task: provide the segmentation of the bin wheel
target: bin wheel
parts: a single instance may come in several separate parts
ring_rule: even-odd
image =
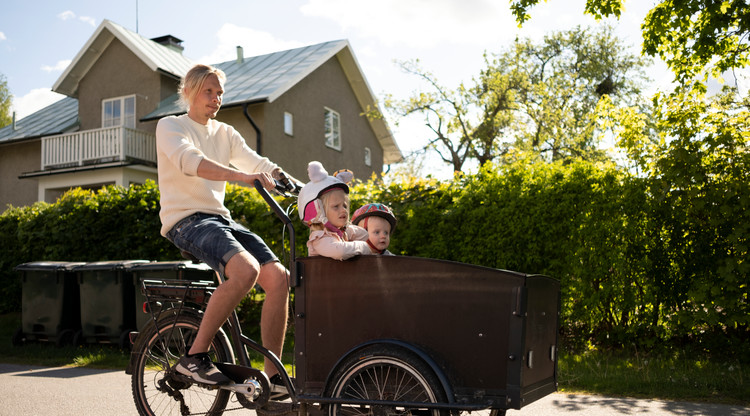
[[[56,347],[61,347],[72,344],[75,336],[74,330],[66,329],[59,332],[56,338],[56,342],[55,343]]]
[[[15,346],[19,346],[23,345],[26,341],[26,337],[21,326],[15,330],[15,331],[12,337],[12,345]]]
[[[370,399],[390,401],[435,403],[447,401],[443,388],[430,366],[415,354],[403,348],[390,345],[373,345],[355,353],[343,360],[332,379],[333,387],[329,386],[328,397],[343,399]],[[444,416],[450,413],[445,410],[391,406],[367,406],[340,404],[329,405],[328,415],[333,416],[362,415],[375,415],[384,414],[405,416],[429,414],[433,416]]]
[[[75,346],[80,346],[84,345],[84,341],[82,330],[77,330],[79,331],[76,331],[73,337],[72,344]]]

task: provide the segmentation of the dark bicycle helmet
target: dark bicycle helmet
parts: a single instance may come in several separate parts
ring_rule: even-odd
[[[378,216],[387,220],[391,226],[391,233],[395,229],[397,220],[391,209],[387,205],[380,203],[370,203],[361,207],[354,212],[352,223],[356,225],[362,220],[370,216]]]

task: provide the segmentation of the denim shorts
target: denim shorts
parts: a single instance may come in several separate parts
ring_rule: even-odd
[[[182,251],[187,251],[223,275],[225,266],[231,257],[243,251],[247,251],[262,265],[279,260],[260,237],[231,219],[213,214],[197,213],[180,220],[165,236]]]

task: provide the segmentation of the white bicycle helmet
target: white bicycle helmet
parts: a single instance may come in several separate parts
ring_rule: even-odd
[[[308,166],[308,174],[310,181],[300,191],[298,197],[298,210],[300,218],[307,226],[313,223],[319,223],[324,224],[328,222],[320,196],[331,189],[339,188],[348,194],[349,190],[347,183],[351,181],[353,177],[353,173],[348,170],[340,170],[334,173],[331,177],[319,161],[311,161]]]

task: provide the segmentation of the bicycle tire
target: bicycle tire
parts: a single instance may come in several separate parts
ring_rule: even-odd
[[[173,380],[168,376],[169,371],[186,351],[197,331],[201,320],[200,315],[183,311],[178,315],[173,312],[165,312],[156,324],[150,322],[138,336],[133,351],[136,356],[131,380],[133,397],[139,414],[145,416],[157,416],[180,415],[186,413],[195,414],[220,415],[226,407],[230,392],[222,389],[209,389],[193,384]],[[226,338],[217,334],[210,346],[208,351],[213,362],[231,362],[231,353]],[[181,393],[182,401],[169,394],[168,389]],[[169,341],[165,349],[164,342],[168,337]]]
[[[333,384],[329,392],[330,397],[344,399],[382,400],[408,402],[446,402],[446,394],[433,370],[417,355],[403,348],[390,345],[374,345],[360,351],[343,360],[331,379]],[[384,414],[404,416],[422,415],[445,416],[451,412],[443,410],[420,408],[410,408],[395,406],[368,406],[336,404],[328,407],[328,416],[347,416]]]

